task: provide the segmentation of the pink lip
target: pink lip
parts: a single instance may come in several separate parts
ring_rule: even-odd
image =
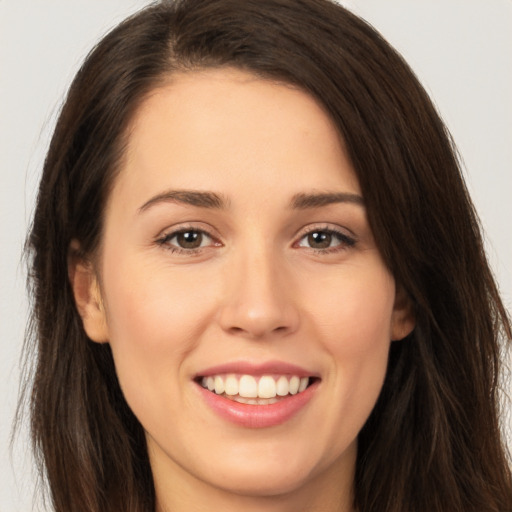
[[[232,423],[248,428],[265,428],[279,425],[286,422],[306,406],[313,396],[318,386],[318,381],[314,381],[307,389],[300,393],[286,397],[276,403],[267,405],[254,405],[238,403],[208,390],[197,384],[197,387],[204,400],[209,407],[222,418]]]
[[[208,368],[197,373],[194,379],[198,390],[206,404],[217,414],[222,418],[232,423],[248,428],[265,428],[279,425],[289,420],[308,404],[318,387],[319,381],[315,380],[306,390],[295,395],[290,395],[273,404],[263,405],[242,404],[210,391],[202,387],[197,379],[214,375],[227,374],[248,374],[256,377],[264,375],[291,375],[301,377],[319,377],[318,373],[309,371],[299,366],[280,361],[269,361],[262,363],[253,363],[245,361],[236,361]]]
[[[208,368],[197,373],[196,377],[207,377],[212,375],[227,374],[245,374],[257,376],[277,374],[282,375],[294,375],[300,378],[305,377],[319,377],[318,373],[312,372],[295,365],[279,361],[270,361],[257,364],[241,361],[228,363]]]
[[[216,394],[202,387],[197,378],[223,374],[247,374],[255,376],[270,375],[294,375],[300,377],[318,377],[318,375],[295,365],[276,361],[271,361],[261,364],[254,364],[246,362],[235,362],[212,367],[198,373],[194,380],[198,390],[206,404],[220,417],[232,423],[248,428],[265,428],[283,424],[294,416],[306,406],[313,397],[318,387],[319,380],[314,380],[306,390],[295,395],[289,395],[272,404],[266,405],[259,405],[243,404]]]

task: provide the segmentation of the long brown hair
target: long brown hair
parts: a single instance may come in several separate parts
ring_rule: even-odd
[[[383,257],[395,278],[407,292],[415,308],[416,328],[407,339],[392,343],[386,380],[377,404],[359,436],[354,505],[361,512],[502,512],[512,506],[512,476],[499,424],[500,346],[508,346],[512,338],[511,327],[486,260],[478,220],[466,190],[451,138],[424,90],[404,61],[372,27],[330,0],[184,0],[157,2],[115,27],[92,51],[73,82],[59,118],[44,165],[33,223],[28,239],[34,327],[27,339],[26,354],[36,359],[30,398],[31,424],[35,451],[56,512],[154,512],[155,496],[143,429],[128,407],[119,386],[109,346],[92,343],[86,336],[75,306],[67,272],[70,240],[79,239],[83,257],[92,257],[101,242],[103,209],[123,155],[130,119],[147,94],[176,70],[231,66],[244,69],[260,77],[296,85],[320,100],[338,128],[362,188],[370,224]]]

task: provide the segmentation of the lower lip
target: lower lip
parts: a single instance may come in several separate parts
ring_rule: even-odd
[[[319,382],[314,382],[305,390],[295,395],[291,395],[282,399],[275,403],[266,405],[255,405],[239,403],[235,401],[216,394],[204,388],[198,384],[197,385],[202,396],[209,407],[222,418],[238,425],[248,428],[266,428],[282,424],[289,420],[307,405],[313,396]]]

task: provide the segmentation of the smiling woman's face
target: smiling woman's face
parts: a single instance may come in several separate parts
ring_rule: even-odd
[[[413,328],[406,301],[396,299],[395,283],[379,254],[369,226],[358,182],[333,123],[314,99],[302,91],[227,69],[176,74],[169,83],[153,92],[143,103],[133,122],[125,160],[107,203],[103,240],[98,258],[101,287],[85,265],[71,269],[72,283],[87,334],[96,342],[110,342],[121,387],[129,405],[145,429],[157,495],[197,497],[197,490],[266,496],[289,494],[311,496],[326,485],[349,492],[354,470],[357,435],[377,400],[385,374],[390,340],[404,337]]]

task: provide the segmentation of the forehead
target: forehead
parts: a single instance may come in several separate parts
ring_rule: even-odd
[[[175,74],[163,85],[150,93],[137,111],[129,132],[127,150],[116,188],[129,188],[140,196],[152,194],[165,187],[220,191],[224,194],[239,193],[242,187],[251,192],[282,188],[291,195],[312,189],[343,189],[347,192],[359,193],[358,182],[343,149],[343,143],[334,124],[317,100],[301,90],[289,85],[262,79],[243,71],[223,68]]]

